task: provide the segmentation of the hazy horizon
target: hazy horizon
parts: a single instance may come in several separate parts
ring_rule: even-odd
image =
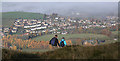
[[[118,3],[116,2],[3,2],[2,5],[2,12],[21,11],[26,12],[30,12],[41,13],[45,14],[58,13],[59,15],[66,16],[109,16],[107,15],[113,16],[117,16],[118,10]]]

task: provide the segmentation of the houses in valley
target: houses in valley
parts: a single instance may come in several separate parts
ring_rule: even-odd
[[[46,15],[45,14],[44,19],[16,19],[12,27],[10,28],[6,28],[8,27],[3,28],[3,32],[6,33],[10,31],[13,33],[19,33],[17,32],[28,33],[46,33],[44,32],[54,34],[54,33],[65,34],[69,33],[69,32],[65,30],[69,30],[82,27],[84,29],[90,28],[93,27],[99,27],[103,28],[117,25],[118,24],[117,21],[113,20],[117,18],[118,17],[105,17],[107,18],[103,20],[99,19],[88,19],[84,18],[86,19],[81,19],[77,20],[73,18],[61,17],[54,13],[51,15]]]

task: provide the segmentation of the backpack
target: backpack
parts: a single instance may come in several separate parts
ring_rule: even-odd
[[[63,40],[61,43],[61,47],[64,47],[65,45]]]
[[[51,39],[49,44],[53,45],[54,47],[55,43],[55,38],[53,38]]]

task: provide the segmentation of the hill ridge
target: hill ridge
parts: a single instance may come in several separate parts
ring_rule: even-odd
[[[43,17],[44,15],[40,13],[26,12],[2,12],[2,21],[3,27],[9,27],[13,25],[15,20],[19,18],[26,19],[43,19]]]
[[[84,46],[74,45],[65,47],[63,48],[53,50],[55,51],[50,51],[43,53],[37,52],[33,53],[19,52],[16,51],[14,52],[10,50],[3,49],[3,53],[2,51],[3,57],[2,55],[3,59],[18,59],[22,58],[20,59],[27,58],[32,59],[32,58],[47,59],[118,59],[118,44],[120,44],[120,42],[117,42],[115,43],[103,45],[93,46],[86,46],[88,47]]]

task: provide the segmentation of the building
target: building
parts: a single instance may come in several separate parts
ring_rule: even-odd
[[[5,32],[9,32],[9,28],[4,28],[4,32],[7,33]]]

